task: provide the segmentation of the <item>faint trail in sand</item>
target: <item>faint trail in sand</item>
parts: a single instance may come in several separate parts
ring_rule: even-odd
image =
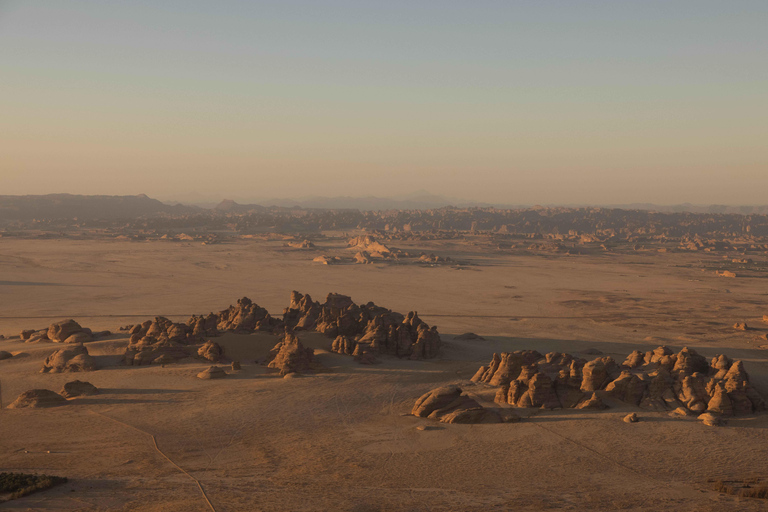
[[[151,437],[155,450],[164,458],[181,472],[194,481],[206,502],[212,511],[216,512],[216,509],[209,499],[199,480],[195,478],[166,455],[159,447],[155,436],[152,434],[132,425],[98,412],[94,411],[90,411],[92,413],[110,420],[117,423],[128,427]]]

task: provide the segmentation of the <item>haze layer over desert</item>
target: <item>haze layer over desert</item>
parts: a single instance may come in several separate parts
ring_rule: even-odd
[[[765,216],[690,214],[684,235],[676,222],[650,227],[630,219],[649,215],[639,211],[562,210],[492,211],[451,209],[389,213],[394,219],[381,229],[342,225],[336,211],[282,212],[286,228],[248,228],[259,213],[208,213],[206,222],[185,213],[96,221],[80,211],[79,228],[61,216],[49,222],[6,221],[1,240],[0,350],[12,355],[0,362],[2,470],[67,476],[69,482],[1,505],[6,510],[699,510],[761,510],[765,501],[741,496],[741,490],[765,486],[768,417],[760,400],[768,394],[768,332],[765,281],[768,264],[768,239],[761,231]],[[580,376],[573,395],[553,376],[548,402],[538,403],[542,390],[528,380],[528,398],[510,402],[506,389],[520,385],[523,373],[538,370],[538,386],[561,357]],[[63,385],[76,379],[94,385],[99,394],[57,399],[48,407],[7,407],[27,390],[42,389],[66,395]],[[498,354],[535,350],[534,365],[493,381],[474,376]],[[429,418],[414,414],[421,395],[448,385],[461,393],[461,407]],[[702,403],[686,395],[685,377],[712,383]],[[380,318],[359,332],[345,324],[345,310]],[[308,215],[336,220],[338,230],[302,225]],[[607,363],[605,383],[595,381],[595,359]],[[636,403],[629,397],[622,371],[639,387]],[[535,226],[529,233],[510,224],[516,216]],[[390,345],[387,323],[406,333]],[[739,388],[729,388],[729,374],[743,370]],[[310,359],[287,347],[294,336]],[[427,216],[443,228],[417,226]],[[654,395],[654,386],[666,379],[671,384]],[[213,229],[205,226],[225,221],[231,228]],[[85,347],[86,356],[60,352]],[[611,228],[588,225],[595,216]],[[409,311],[416,311],[422,325],[410,321]],[[733,486],[735,493],[720,492],[716,486]],[[634,412],[638,422],[621,421]],[[564,225],[582,226],[561,234]],[[283,337],[287,348],[275,356]],[[633,364],[626,356],[641,353]]]

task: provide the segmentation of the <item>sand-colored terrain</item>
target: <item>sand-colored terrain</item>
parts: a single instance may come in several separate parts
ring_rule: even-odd
[[[4,471],[38,472],[69,477],[68,484],[0,505],[0,510],[169,511],[331,510],[366,511],[411,510],[666,510],[685,511],[764,510],[767,502],[724,495],[712,490],[711,480],[768,478],[768,413],[731,419],[726,427],[710,428],[695,420],[618,405],[603,411],[537,411],[520,423],[492,425],[446,425],[407,415],[418,396],[442,384],[464,384],[496,352],[524,349],[578,353],[594,348],[621,361],[634,349],[649,350],[664,344],[676,351],[685,345],[708,357],[723,353],[744,363],[754,386],[768,396],[768,325],[761,320],[768,311],[768,280],[760,273],[730,278],[714,274],[723,255],[655,252],[580,256],[505,253],[456,241],[402,242],[398,249],[444,255],[469,265],[424,265],[385,263],[366,265],[313,265],[313,256],[347,251],[345,241],[331,237],[308,250],[291,248],[279,241],[243,241],[210,245],[187,242],[151,242],[0,239],[0,333],[9,336],[69,317],[94,330],[110,329],[116,334],[85,344],[103,369],[79,374],[40,374],[42,362],[59,344],[0,340],[0,349],[15,355],[0,362],[0,396],[4,407],[29,388],[60,389],[67,380],[87,380],[102,390],[100,395],[71,399],[66,406],[47,409],[0,410],[0,468]],[[254,361],[263,358],[277,340],[272,334],[227,334],[217,339],[228,357],[241,361],[242,370],[221,380],[199,380],[195,376],[210,365],[191,359],[175,365],[138,367],[118,366],[129,335],[117,327],[163,315],[175,320],[223,309],[245,295],[279,317],[293,289],[320,298],[333,291],[350,295],[359,303],[371,301],[403,313],[415,309],[427,323],[437,325],[444,343],[439,358],[419,362],[382,356],[380,365],[365,366],[330,350],[331,340],[316,333],[300,335],[327,371],[288,380]],[[486,340],[458,341],[454,337],[471,330]],[[635,425],[620,421],[632,410],[641,418]],[[746,322],[752,330],[734,330],[735,322]]]

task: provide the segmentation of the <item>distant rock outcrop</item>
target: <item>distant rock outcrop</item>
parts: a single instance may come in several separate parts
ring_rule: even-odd
[[[89,355],[88,350],[82,345],[77,345],[71,347],[59,349],[45,359],[41,373],[83,372],[97,370],[96,366],[95,359]]]
[[[66,404],[67,400],[59,394],[47,389],[33,389],[23,393],[13,402],[8,407],[8,409],[33,408],[41,408],[52,407]]]
[[[634,350],[620,366],[611,357],[600,357],[589,361],[566,354],[553,352],[543,356],[534,350],[495,354],[488,366],[481,367],[471,381],[499,387],[496,396],[496,402],[519,407],[597,409],[605,407],[601,398],[611,397],[639,407],[659,411],[678,411],[686,415],[700,414],[705,412],[725,418],[736,415],[745,415],[764,410],[766,406],[764,398],[750,385],[749,378],[741,361],[733,361],[721,354],[708,361],[692,349],[684,348],[676,354],[663,346],[645,353]]]
[[[433,358],[438,354],[441,342],[440,337],[435,327],[430,327],[419,318],[416,312],[411,312],[405,316],[374,304],[370,302],[364,305],[356,305],[349,296],[332,293],[327,296],[325,303],[314,302],[310,296],[293,291],[289,307],[284,310],[283,319],[286,327],[293,330],[315,330],[337,339],[334,345],[333,351],[352,355],[359,344],[362,350],[377,354],[389,354],[404,358],[418,359]]]

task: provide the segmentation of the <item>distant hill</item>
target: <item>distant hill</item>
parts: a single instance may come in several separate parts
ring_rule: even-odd
[[[181,215],[198,212],[200,208],[192,206],[178,205],[170,206],[143,194],[134,196],[81,195],[65,194],[50,194],[48,195],[28,195],[22,196],[0,195],[0,220],[5,221],[41,219],[78,219],[85,220],[108,219],[129,219],[167,214],[172,215]]]

